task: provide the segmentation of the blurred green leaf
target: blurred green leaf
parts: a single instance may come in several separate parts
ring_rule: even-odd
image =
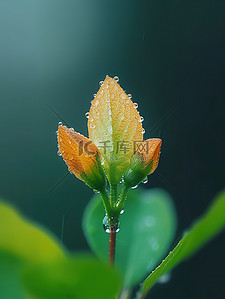
[[[18,299],[25,299],[29,298],[26,293],[22,284],[20,273],[21,269],[23,265],[23,262],[14,256],[8,254],[0,251],[0,298],[9,299],[15,298]]]
[[[123,277],[123,282],[124,286],[131,286],[137,283],[153,269],[166,253],[171,242],[174,236],[176,224],[176,217],[170,196],[164,191],[157,188],[152,190],[139,191],[133,190],[129,192],[125,207],[125,213],[120,217],[121,225],[121,229],[117,234],[116,257],[116,264]],[[83,228],[87,239],[90,246],[98,256],[106,260],[108,259],[108,249],[109,235],[103,230],[102,221],[105,213],[100,196],[95,196],[90,202],[86,209],[83,219]]]
[[[11,206],[3,202],[0,202],[0,250],[4,251],[24,259],[24,260],[36,262],[40,261],[49,260],[63,256],[63,253],[59,246],[57,242],[51,234],[36,224],[35,225],[30,221],[23,219],[18,212],[14,210]]]
[[[34,295],[34,298],[47,299],[88,299],[92,298],[103,299],[112,299],[117,295],[120,289],[120,280],[118,275],[113,268],[89,256],[76,256],[76,257],[60,260],[56,262],[38,266],[28,267],[23,274],[23,279],[30,293]]]
[[[225,228],[225,191],[224,191],[218,195],[213,203],[209,209],[203,217],[198,220],[188,234],[184,236],[178,244],[170,254],[166,258],[148,277],[144,282],[142,289],[142,298],[144,298],[145,294],[149,291],[159,278],[161,276],[173,268],[182,261],[186,259],[192,255],[202,247],[209,241],[217,234]]]
[[[101,262],[89,256],[84,256],[72,257],[68,254],[64,254],[55,240],[50,235],[45,233],[41,228],[24,219],[11,207],[1,201],[0,206],[0,223],[1,227],[0,232],[0,298],[8,299],[49,298],[55,299],[60,298],[75,298],[84,299],[88,298],[111,299],[119,292],[120,279],[115,270]]]

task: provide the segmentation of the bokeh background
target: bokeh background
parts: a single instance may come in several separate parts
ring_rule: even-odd
[[[65,164],[57,154],[56,133],[58,121],[65,121],[79,132],[87,136],[87,120],[84,115],[90,109],[90,102],[99,87],[98,82],[104,79],[107,74],[112,76],[118,75],[123,88],[133,95],[133,100],[139,104],[139,111],[144,118],[145,138],[161,137],[163,141],[162,153],[158,170],[143,188],[161,187],[169,191],[173,198],[178,214],[179,225],[175,244],[192,221],[203,213],[213,198],[224,186],[224,164],[225,66],[225,0],[191,0],[187,1],[173,0],[110,0],[0,0],[0,126],[1,130],[0,145],[0,197],[12,203],[26,215],[53,231],[66,247],[74,251],[89,250],[81,228],[82,212],[94,192],[67,172]],[[199,298],[225,298],[224,254],[225,250],[224,235],[220,235],[191,260],[182,264],[173,271],[170,282],[162,286],[155,286],[151,294],[151,298]]]

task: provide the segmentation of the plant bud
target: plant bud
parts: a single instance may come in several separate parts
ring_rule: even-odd
[[[131,162],[129,167],[126,171],[124,175],[124,182],[127,187],[133,187],[137,185],[144,180],[145,177],[150,174],[154,172],[158,165],[161,147],[161,143],[162,143],[161,139],[155,138],[151,139],[149,139],[144,141],[137,144],[137,147],[135,152],[131,159]]]
[[[59,155],[62,155],[63,158],[68,167],[68,170],[72,173],[79,179],[85,182],[87,185],[96,190],[101,190],[105,187],[106,179],[104,171],[101,165],[100,158],[100,154],[98,149],[95,145],[91,140],[76,132],[75,132],[73,128],[68,128],[65,126],[60,125],[57,132],[58,138],[58,143]]]

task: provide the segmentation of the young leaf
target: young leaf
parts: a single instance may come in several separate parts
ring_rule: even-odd
[[[0,249],[8,253],[16,256],[28,261],[32,261],[36,262],[41,261],[55,259],[63,256],[63,253],[56,241],[50,233],[46,234],[43,229],[22,218],[11,206],[0,201]]]
[[[174,249],[166,258],[148,277],[144,282],[142,288],[142,294],[141,298],[144,298],[145,294],[150,290],[157,281],[161,275],[165,274],[165,273],[173,268],[178,264],[192,255],[202,247],[208,242],[217,234],[225,228],[225,191],[220,193],[204,216],[199,219],[190,230],[188,234],[184,236]]]
[[[120,230],[117,234],[116,257],[116,265],[121,272],[123,277],[123,283],[125,287],[134,285],[137,283],[154,268],[167,251],[170,244],[174,236],[176,224],[176,217],[170,197],[165,191],[158,189],[147,191],[133,191],[129,193],[125,206],[125,213],[120,218],[121,226]],[[108,249],[109,235],[102,229],[102,220],[104,216],[104,208],[99,196],[95,196],[89,204],[85,212],[83,220],[83,228],[90,247],[95,251],[98,256],[106,260],[108,259]]]
[[[89,138],[93,141],[100,151],[103,159],[103,164],[106,170],[110,182],[116,184],[120,180],[121,176],[129,165],[129,161],[134,151],[133,146],[133,142],[137,141],[139,142],[143,140],[142,125],[139,114],[134,104],[117,82],[113,79],[107,76],[100,88],[92,103],[89,114],[88,123]]]
[[[76,257],[55,261],[52,263],[27,267],[24,272],[23,277],[24,282],[29,292],[37,298],[44,299],[60,299],[64,298],[77,299],[88,299],[92,298],[101,299],[112,299],[118,294],[120,287],[120,283],[119,278],[114,269],[109,266],[98,261],[94,258],[89,256],[76,256]]]

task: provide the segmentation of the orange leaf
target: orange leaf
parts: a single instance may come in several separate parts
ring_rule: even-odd
[[[88,125],[89,137],[96,145],[100,150],[103,160],[103,165],[107,171],[108,178],[111,183],[117,183],[128,166],[130,161],[130,159],[134,152],[134,141],[143,141],[143,135],[142,120],[134,104],[128,96],[114,79],[107,76],[100,88],[95,98],[92,103],[89,114]]]

